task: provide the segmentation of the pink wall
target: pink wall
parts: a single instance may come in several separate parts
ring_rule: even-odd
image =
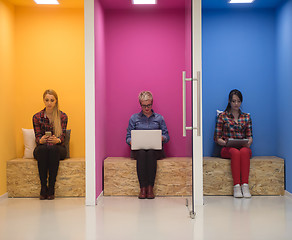
[[[186,69],[185,59],[189,58],[185,51],[186,38],[185,29],[185,9],[179,9],[157,10],[151,9],[151,11],[139,9],[133,10],[105,10],[105,19],[106,91],[106,110],[99,104],[98,99],[96,108],[97,120],[102,117],[106,116],[106,139],[105,143],[107,156],[129,156],[130,150],[127,144],[125,143],[126,131],[129,119],[132,114],[140,111],[137,95],[141,90],[150,90],[154,96],[154,102],[153,109],[164,116],[170,135],[170,141],[165,146],[167,156],[189,156],[191,140],[187,143],[187,139],[182,137],[182,83],[181,79],[182,71]]]
[[[105,97],[106,93],[105,78],[105,58],[104,25],[104,15],[103,10],[100,5],[98,1],[95,1],[95,49],[96,77],[96,87],[95,91],[96,97],[96,134],[96,182],[96,197],[99,196],[102,191],[103,175],[103,161],[106,157],[106,153],[105,151],[106,147],[104,139],[106,134],[105,130],[106,126],[105,121],[106,110]]]

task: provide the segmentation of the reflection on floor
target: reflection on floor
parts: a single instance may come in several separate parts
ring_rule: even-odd
[[[40,240],[44,239],[61,240],[80,240],[84,239],[121,240],[165,240],[212,239],[245,239],[256,239],[275,240],[292,239],[292,199],[288,197],[265,197],[261,196],[248,199],[235,199],[231,197],[204,197],[204,206],[197,207],[195,220],[189,217],[189,211],[185,204],[187,198],[173,197],[158,197],[153,200],[142,200],[132,197],[101,197],[97,206],[89,207],[84,206],[84,198],[59,198],[52,201],[41,201],[37,199],[5,199],[0,201],[0,240],[7,240]]]

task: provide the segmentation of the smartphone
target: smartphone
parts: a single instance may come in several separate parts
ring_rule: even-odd
[[[46,131],[45,134],[48,138],[49,137],[53,134],[49,131]]]

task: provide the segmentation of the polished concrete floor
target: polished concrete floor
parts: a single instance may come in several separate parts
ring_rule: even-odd
[[[0,199],[0,240],[41,240],[45,239],[56,240],[73,240],[91,239],[114,240],[177,240],[200,239],[232,240],[241,239],[247,240],[251,239],[276,240],[292,239],[292,198],[287,196],[279,197],[266,197],[262,196],[249,199],[235,199],[231,197],[204,197],[204,206],[197,207],[195,220],[189,217],[189,211],[185,204],[187,198],[172,197],[158,197],[153,200],[142,200],[132,197],[100,197],[97,206],[88,207],[84,206],[84,198],[59,198],[52,201],[41,201],[37,199]]]

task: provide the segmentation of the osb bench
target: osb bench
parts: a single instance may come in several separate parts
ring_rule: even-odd
[[[167,158],[157,161],[157,172],[155,182],[154,193],[158,196],[180,196],[189,195],[191,192],[191,178],[192,174],[191,165],[191,158],[180,158],[174,157],[172,158]],[[107,157],[104,162],[104,196],[135,196],[139,194],[139,186],[136,169],[136,161],[130,158],[116,157]]]
[[[17,158],[19,159],[7,160],[7,185],[8,197],[39,197],[40,191],[40,184],[37,163],[36,159],[29,159]],[[58,174],[55,189],[55,193],[56,197],[81,197],[85,196],[85,158],[71,158],[60,161]]]
[[[175,157],[171,158],[166,158],[157,162],[157,173],[155,183],[154,191],[157,196],[186,196],[191,195],[191,178],[192,174],[191,165],[191,158],[186,158]],[[253,157],[251,163],[249,183],[252,195],[284,195],[284,159],[271,156]],[[110,157],[104,160],[104,196],[136,196],[139,192],[139,185],[136,170],[136,161],[129,158],[115,157]],[[226,159],[210,157],[203,157],[203,183],[204,195],[233,195],[233,183],[230,165],[230,160]]]
[[[250,166],[250,170],[249,183],[250,191],[252,195],[284,195],[284,159],[278,157],[272,156],[260,156],[251,158]],[[204,157],[203,166],[204,171],[203,180],[204,195],[233,195],[233,181],[231,171],[231,161],[228,159],[217,158],[211,157]]]

